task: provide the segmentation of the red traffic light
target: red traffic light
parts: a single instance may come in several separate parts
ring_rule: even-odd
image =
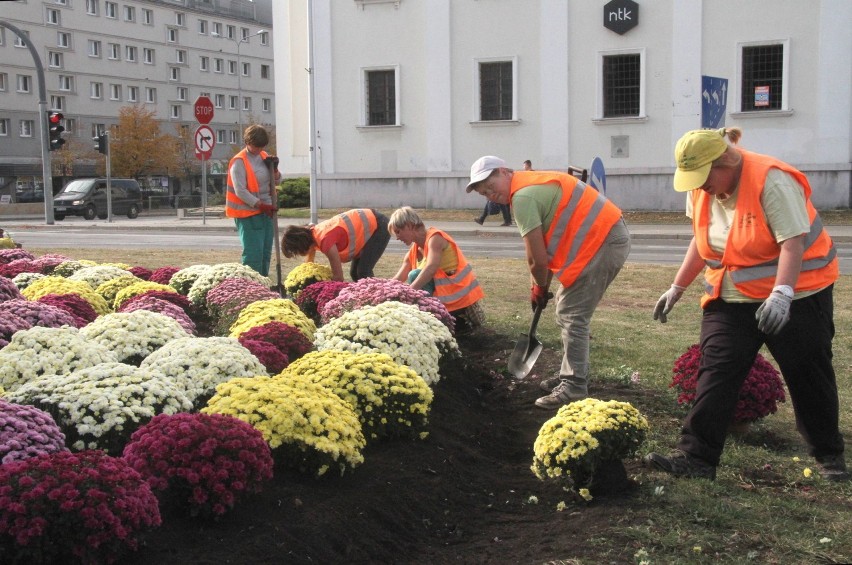
[[[58,112],[51,111],[49,114],[48,118],[50,123],[53,124],[58,124],[62,121],[64,117],[62,113]]]

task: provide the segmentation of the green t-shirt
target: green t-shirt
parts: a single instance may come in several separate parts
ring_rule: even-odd
[[[523,188],[515,193],[511,201],[514,218],[522,237],[540,225],[544,234],[548,231],[561,198],[562,193],[560,184],[547,184],[543,185],[531,185]]]

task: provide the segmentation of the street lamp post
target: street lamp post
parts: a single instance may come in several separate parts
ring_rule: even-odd
[[[242,122],[242,116],[243,100],[241,82],[242,69],[240,51],[242,44],[247,42],[250,38],[267,33],[267,30],[262,29],[252,34],[245,36],[238,40],[234,38],[228,38],[236,43],[237,65],[238,89],[238,136],[241,136],[243,131]],[[215,37],[225,37],[218,33],[212,31],[211,35]]]

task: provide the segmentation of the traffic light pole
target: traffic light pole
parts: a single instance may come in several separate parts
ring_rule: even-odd
[[[36,48],[25,33],[15,26],[0,19],[0,27],[6,27],[16,34],[21,41],[26,45],[35,63],[38,84],[39,96],[38,111],[42,143],[41,152],[43,173],[44,195],[45,223],[49,225],[54,225],[52,169],[49,146],[49,129],[47,117],[47,104],[44,69],[40,57]]]
[[[107,219],[108,223],[112,223],[112,197],[111,174],[111,144],[109,140],[109,132],[108,130],[103,133],[106,137],[107,143],[105,158],[105,168],[107,184]]]

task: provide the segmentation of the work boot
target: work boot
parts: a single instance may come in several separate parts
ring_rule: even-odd
[[[558,376],[554,377],[546,378],[541,381],[539,385],[541,389],[547,392],[551,392],[558,385],[562,382],[562,378]]]
[[[846,481],[850,479],[850,475],[848,472],[843,454],[820,457],[816,458],[818,470],[823,479],[834,482]]]
[[[552,390],[550,394],[539,398],[535,401],[535,405],[541,408],[550,409],[556,409],[566,404],[586,398],[587,394],[571,394],[568,380],[560,380],[559,384]]]
[[[484,219],[480,218],[474,218],[474,220],[473,221],[480,225],[483,225],[484,221]]]
[[[667,456],[656,453],[650,453],[644,459],[645,463],[652,467],[677,477],[690,478],[702,478],[710,480],[715,480],[716,474],[716,467],[705,462],[680,450],[674,450]]]

